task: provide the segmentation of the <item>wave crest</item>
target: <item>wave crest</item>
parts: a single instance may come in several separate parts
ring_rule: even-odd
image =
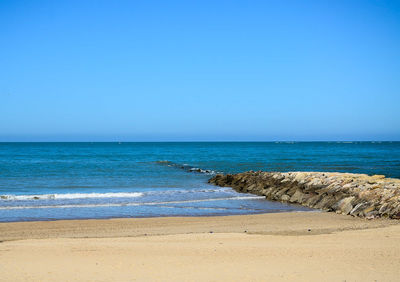
[[[139,192],[134,192],[126,193],[118,192],[116,193],[76,193],[56,194],[52,194],[30,195],[0,195],[0,199],[5,200],[33,200],[54,199],[54,200],[61,199],[71,199],[94,198],[131,198],[140,197],[144,194]]]
[[[74,204],[54,205],[32,206],[8,206],[0,207],[0,210],[7,210],[30,209],[38,209],[61,208],[87,208],[110,207],[115,207],[138,206],[162,206],[174,204],[192,203],[207,202],[217,201],[238,200],[252,200],[265,199],[265,196],[257,196],[251,195],[253,196],[242,196],[230,197],[218,198],[202,199],[184,200],[174,201],[152,202],[143,202],[121,203],[113,203],[91,204]],[[207,206],[203,208],[208,208]]]

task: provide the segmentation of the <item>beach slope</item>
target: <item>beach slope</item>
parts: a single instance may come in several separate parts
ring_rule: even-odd
[[[125,219],[0,223],[0,253],[1,281],[128,281],[132,280],[157,281],[219,281],[223,280],[266,281],[396,281],[400,275],[400,226],[396,220],[368,220],[330,213],[309,212],[217,217]]]

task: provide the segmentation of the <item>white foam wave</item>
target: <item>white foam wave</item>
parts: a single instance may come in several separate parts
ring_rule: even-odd
[[[82,204],[60,205],[52,205],[30,206],[14,206],[0,207],[0,210],[6,210],[27,209],[38,209],[61,208],[86,208],[107,207],[111,207],[134,206],[155,206],[159,205],[161,206],[171,204],[191,203],[206,202],[214,201],[233,200],[248,200],[265,199],[265,196],[241,196],[237,197],[230,197],[222,198],[204,199],[192,200],[174,201],[158,202],[126,203],[118,203],[96,204]]]
[[[143,195],[143,193],[136,192],[124,193],[120,193],[77,193],[55,194],[51,194],[29,195],[0,195],[0,199],[5,200],[30,200],[51,199],[70,199],[93,198],[130,198],[139,197]]]
[[[226,193],[233,192],[233,190],[229,188],[216,188],[212,189],[185,189],[169,190],[165,190],[142,192],[125,192],[103,193],[77,193],[55,194],[44,194],[22,195],[0,195],[0,200],[12,201],[33,200],[43,200],[74,199],[97,198],[131,198],[140,197],[144,195],[163,194],[171,194],[194,193],[207,193],[224,192]]]
[[[203,189],[196,188],[194,189],[185,189],[165,190],[158,190],[145,192],[144,194],[154,195],[155,194],[179,194],[198,193],[216,193],[220,192],[229,193],[239,194],[232,189],[227,187],[217,187],[219,188]]]

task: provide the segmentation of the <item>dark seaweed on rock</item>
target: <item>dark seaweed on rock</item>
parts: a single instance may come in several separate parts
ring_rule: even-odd
[[[369,219],[377,217],[387,217],[396,219],[400,219],[400,179],[386,178],[382,175],[377,175],[369,176],[365,174],[339,173],[311,172],[289,172],[285,173],[275,172],[250,171],[245,173],[223,175],[219,174],[210,179],[208,182],[215,185],[232,187],[236,191],[244,193],[249,193],[264,196],[269,200],[292,203],[297,203],[307,207],[344,214],[349,214],[353,216],[364,217]]]
[[[203,169],[191,166],[187,164],[179,164],[169,161],[157,161],[156,163],[158,164],[176,168],[185,170],[185,171],[189,172],[193,172],[207,174],[216,174],[216,172],[212,170],[207,169]]]

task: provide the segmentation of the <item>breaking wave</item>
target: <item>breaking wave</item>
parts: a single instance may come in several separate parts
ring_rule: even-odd
[[[113,207],[136,206],[155,206],[160,205],[158,206],[173,204],[191,203],[206,202],[215,201],[238,200],[249,200],[264,199],[264,196],[241,196],[237,197],[232,197],[218,198],[206,199],[188,200],[176,201],[154,202],[143,202],[121,203],[113,203],[91,204],[78,204],[52,205],[30,206],[12,206],[0,207],[0,210],[6,210],[27,209],[37,209],[60,208],[85,208],[108,207]]]
[[[134,198],[143,196],[143,193],[139,192],[122,193],[116,192],[118,193],[76,193],[56,194],[52,194],[30,195],[0,195],[0,199],[5,200],[45,200],[52,199],[56,200],[63,199],[79,199],[102,198]]]

